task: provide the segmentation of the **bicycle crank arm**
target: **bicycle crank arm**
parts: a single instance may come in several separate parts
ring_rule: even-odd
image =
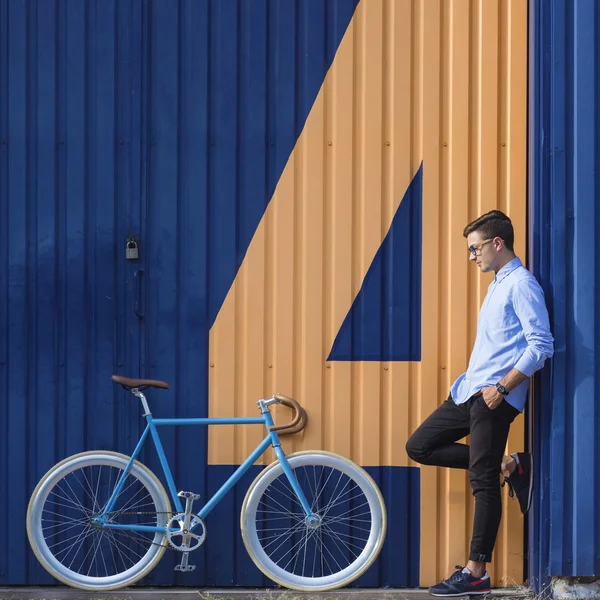
[[[190,542],[191,536],[187,533],[191,531],[191,517],[193,502],[198,499],[200,495],[189,492],[179,492],[178,496],[185,498],[186,500],[184,523],[184,533],[182,542],[184,548],[190,548]]]

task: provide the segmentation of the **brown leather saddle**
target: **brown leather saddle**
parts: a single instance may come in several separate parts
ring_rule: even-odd
[[[168,383],[159,380],[143,379],[137,379],[113,375],[111,378],[113,382],[118,383],[128,390],[135,389],[144,390],[150,387],[164,389],[169,389],[170,387]]]

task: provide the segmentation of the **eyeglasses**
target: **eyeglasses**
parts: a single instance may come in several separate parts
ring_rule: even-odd
[[[481,255],[482,247],[486,244],[490,242],[496,238],[490,238],[481,242],[476,246],[477,245],[472,245],[468,247],[468,249],[469,253],[473,256],[477,256]]]

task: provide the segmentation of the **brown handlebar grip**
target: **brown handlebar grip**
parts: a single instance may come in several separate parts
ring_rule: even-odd
[[[289,434],[296,433],[304,429],[307,423],[307,415],[305,409],[294,399],[281,394],[278,393],[274,394],[274,398],[280,401],[284,405],[292,408],[295,414],[291,422],[283,425],[270,427],[271,431],[277,431],[283,434]]]

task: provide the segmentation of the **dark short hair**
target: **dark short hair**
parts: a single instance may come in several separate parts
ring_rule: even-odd
[[[498,237],[503,239],[506,248],[512,252],[514,245],[514,230],[510,218],[502,212],[498,210],[492,210],[467,225],[463,232],[465,239],[469,234],[478,231],[485,239]]]

